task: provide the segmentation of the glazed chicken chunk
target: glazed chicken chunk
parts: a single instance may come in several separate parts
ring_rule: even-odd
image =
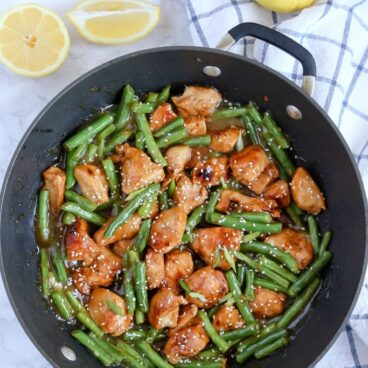
[[[171,336],[184,327],[185,327],[192,323],[193,320],[197,315],[199,309],[198,308],[195,304],[185,304],[187,305],[182,305],[180,308],[177,326],[168,330],[168,335]]]
[[[92,201],[99,205],[103,204],[108,202],[109,198],[108,193],[108,183],[104,172],[99,166],[92,164],[84,164],[80,165],[77,165],[74,170],[74,175],[77,181],[83,195]]]
[[[312,262],[314,254],[313,248],[307,233],[303,231],[298,231],[287,228],[284,228],[280,233],[269,235],[264,241],[288,253],[296,259],[298,263],[300,270],[304,269]]]
[[[177,116],[173,110],[172,111],[172,107],[170,103],[164,103],[160,105],[153,111],[153,112],[150,117],[150,127],[153,132],[157,131],[158,130],[169,123],[174,120]]]
[[[220,157],[212,157],[203,162],[198,162],[193,170],[193,182],[196,183],[201,184],[207,187],[218,185],[221,183],[221,177],[226,181],[229,175],[228,164],[228,159],[225,155]]]
[[[184,120],[185,127],[188,135],[191,136],[198,136],[205,135],[207,132],[207,126],[205,118],[202,116],[186,116]]]
[[[165,174],[162,166],[153,162],[147,154],[140,150],[127,144],[124,144],[124,153],[121,160],[122,182],[122,191],[127,194],[139,189],[144,188],[153,183],[158,183],[164,180]]]
[[[238,127],[232,126],[221,130],[212,132],[211,137],[210,149],[220,152],[225,153],[232,151],[242,134],[244,130]]]
[[[224,256],[224,249],[225,247],[230,250],[239,250],[242,237],[242,234],[240,230],[224,227],[212,227],[208,228],[202,228],[194,231],[194,239],[190,245],[192,250],[208,265],[219,268],[223,270],[229,270],[231,266]]]
[[[148,242],[151,248],[157,252],[162,253],[166,253],[181,244],[183,235],[185,230],[187,216],[183,209],[179,205],[169,209],[162,212],[157,216],[152,225],[150,231]]]
[[[294,200],[298,207],[310,213],[315,214],[319,214],[321,211],[326,209],[326,205],[325,200],[323,194],[313,179],[307,171],[304,168],[300,167],[296,169],[296,170],[291,183],[292,196]]]
[[[172,97],[172,100],[176,106],[182,116],[194,116],[199,115],[204,117],[208,117],[213,113],[220,103],[222,99],[221,95],[218,91],[213,88],[209,87],[193,86],[187,86],[184,92],[181,96],[176,96]]]
[[[188,295],[187,294],[186,298],[189,302],[195,304],[200,308],[209,308],[216,304],[224,295],[228,293],[229,289],[224,275],[221,271],[215,270],[209,266],[201,268],[195,272],[190,276],[185,281],[191,292],[195,292],[201,294],[204,299],[195,298]]]
[[[275,317],[281,314],[285,310],[286,297],[284,294],[260,287],[256,287],[254,291],[255,295],[255,300],[248,302],[254,316],[261,319],[264,318],[268,318]]]
[[[240,314],[238,309],[232,305],[228,305],[224,304],[218,311],[214,316],[212,324],[217,331],[227,331],[237,329],[243,327],[245,323]]]
[[[95,323],[102,328],[104,332],[112,335],[113,336],[119,336],[129,329],[133,319],[133,315],[128,313],[125,300],[120,296],[110,290],[102,288],[97,288],[91,293],[91,297],[88,304],[88,309],[91,316]],[[116,306],[121,313],[119,315],[110,309],[112,304]]]
[[[167,167],[171,175],[171,176],[175,177],[179,174],[184,171],[185,168],[191,159],[191,151],[192,153],[191,147],[184,145],[174,146],[169,148],[166,152],[165,157],[167,161]]]
[[[261,194],[272,181],[277,178],[279,174],[277,169],[274,164],[272,164],[262,147],[257,145],[249,145],[241,151],[231,155],[230,160],[230,164],[234,177],[241,183],[257,194]]]
[[[166,287],[174,290],[178,289],[178,281],[181,279],[185,279],[193,273],[194,269],[194,265],[191,253],[186,250],[177,250],[175,249],[165,255],[165,285]]]
[[[124,239],[114,243],[112,248],[114,253],[122,258],[124,255],[128,250],[133,248],[135,241],[135,239]]]
[[[165,328],[167,327],[172,328],[177,326],[179,313],[179,309],[180,305],[188,304],[184,297],[176,295],[173,291],[165,288],[162,288],[152,297],[150,302],[148,315],[148,319],[150,323],[154,328],[159,329]]]
[[[216,206],[216,210],[226,213],[233,212],[268,212],[274,217],[280,217],[280,212],[278,204],[275,200],[259,197],[253,197],[247,196],[239,192],[234,190],[227,189],[222,191],[218,202]]]
[[[44,180],[44,184],[43,189],[48,190],[49,194],[49,204],[50,210],[52,214],[57,215],[60,213],[61,206],[64,201],[64,195],[66,179],[66,176],[63,170],[54,166],[52,166],[45,170],[42,175]]]
[[[193,181],[184,174],[176,181],[176,186],[175,191],[173,197],[175,204],[183,208],[184,212],[188,214],[193,210],[204,203],[208,197],[208,193],[204,185],[197,183],[193,183]]]
[[[285,181],[280,179],[269,186],[267,190],[263,193],[264,198],[270,199],[274,199],[279,205],[279,206],[283,208],[288,206],[290,203],[290,193],[288,183]]]
[[[145,257],[146,275],[148,289],[154,289],[160,287],[164,283],[165,279],[165,271],[164,254],[155,252],[153,249],[149,248],[146,253]]]

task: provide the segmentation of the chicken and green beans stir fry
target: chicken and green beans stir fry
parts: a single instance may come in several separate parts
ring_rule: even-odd
[[[253,357],[260,359],[287,345],[293,324],[304,311],[319,288],[321,271],[333,257],[327,248],[331,235],[329,231],[320,236],[316,216],[327,208],[323,194],[305,167],[295,167],[289,156],[290,142],[268,112],[262,114],[254,104],[243,106],[226,102],[214,87],[187,86],[181,95],[170,96],[170,87],[138,97],[128,84],[123,90],[120,104],[102,112],[94,121],[86,123],[77,133],[64,142],[65,154],[61,162],[43,172],[43,184],[39,196],[36,231],[40,252],[41,291],[59,316],[75,328],[70,334],[106,366],[119,365],[131,368],[148,367],[225,367],[230,358],[242,363]]]

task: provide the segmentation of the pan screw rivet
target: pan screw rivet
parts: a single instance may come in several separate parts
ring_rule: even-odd
[[[302,119],[302,114],[300,110],[296,107],[293,105],[289,105],[286,107],[286,111],[289,116],[293,119],[295,120],[299,120]]]
[[[76,355],[74,351],[71,348],[64,346],[61,348],[61,352],[65,358],[71,361],[75,361],[76,359]]]
[[[207,66],[203,68],[204,75],[205,74],[211,77],[218,77],[222,73],[221,69],[215,66]]]

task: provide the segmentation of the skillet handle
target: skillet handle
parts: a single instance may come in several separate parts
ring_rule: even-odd
[[[247,36],[251,36],[269,43],[279,48],[294,57],[301,62],[303,69],[303,79],[302,88],[308,95],[312,96],[316,74],[316,63],[311,53],[297,42],[277,31],[262,25],[254,23],[242,23],[231,29],[220,41],[216,48],[223,50],[227,50],[240,39]]]

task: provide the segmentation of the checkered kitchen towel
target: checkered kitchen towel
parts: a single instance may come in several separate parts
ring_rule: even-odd
[[[255,22],[274,28],[299,42],[313,54],[317,63],[317,78],[313,96],[328,113],[339,128],[347,141],[355,157],[364,181],[366,190],[368,191],[368,0],[340,0],[316,1],[315,5],[298,13],[283,15],[264,9],[251,0],[186,0],[192,36],[195,44],[214,48],[224,34],[234,26],[245,21]],[[317,366],[319,368],[368,367],[368,278],[367,276],[359,299],[352,316],[344,331],[325,357]],[[253,58],[271,67],[300,84],[302,77],[300,65],[293,58],[281,51],[258,40],[244,39],[230,50]]]

